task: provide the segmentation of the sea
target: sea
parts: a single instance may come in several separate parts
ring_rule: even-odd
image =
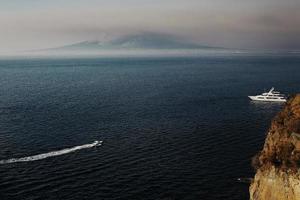
[[[282,54],[278,53],[252,54],[231,53],[219,55],[175,56],[109,57],[21,58],[0,58],[0,200],[162,200],[249,200],[249,184],[237,182],[237,178],[249,178],[254,176],[255,172],[251,165],[251,158],[262,149],[265,137],[272,119],[284,104],[251,102],[247,96],[259,94],[273,87],[287,95],[300,92],[300,55],[296,53]]]

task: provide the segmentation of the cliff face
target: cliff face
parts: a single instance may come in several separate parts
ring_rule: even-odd
[[[272,122],[271,127],[269,131],[262,151],[257,154],[252,160],[252,164],[257,171],[254,179],[250,186],[250,200],[300,200],[300,93],[294,97],[290,98],[283,110],[276,116]]]

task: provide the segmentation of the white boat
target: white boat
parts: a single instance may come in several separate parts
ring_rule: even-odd
[[[261,95],[252,96],[248,96],[251,100],[258,101],[277,102],[286,102],[287,100],[284,94],[280,94],[280,92],[276,91],[275,92],[273,87],[272,87],[269,92],[262,93]]]

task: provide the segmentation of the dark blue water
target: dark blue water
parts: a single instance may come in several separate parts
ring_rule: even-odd
[[[273,86],[288,94],[300,92],[300,57],[263,55],[257,56],[239,56],[226,55],[217,57],[209,56],[186,58],[121,58],[107,59],[101,58],[0,60],[0,160],[23,157],[45,153],[90,143],[96,140],[103,140],[103,146],[86,149],[63,155],[30,162],[4,164],[0,165],[0,199],[20,199],[24,200],[43,199],[73,199],[77,200],[88,199],[154,199],[179,199],[244,200],[248,199],[248,184],[237,183],[235,179],[239,177],[250,177],[255,174],[250,165],[250,159],[262,146],[271,119],[282,105],[274,103],[252,103],[247,99],[247,95],[259,93]]]

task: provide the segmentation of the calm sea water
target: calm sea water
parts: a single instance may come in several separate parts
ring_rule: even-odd
[[[168,200],[179,199],[244,200],[248,199],[248,185],[235,182],[237,177],[251,177],[255,174],[250,165],[250,158],[262,148],[266,132],[273,116],[281,109],[281,104],[271,103],[253,103],[248,100],[247,95],[259,93],[273,86],[287,94],[300,92],[300,57],[263,55],[249,56],[226,55],[217,57],[205,56],[185,58],[126,58],[46,59],[0,60],[0,161],[0,200],[20,199],[24,200],[45,199],[58,200],[109,199],[118,200],[149,199],[153,200],[162,199]],[[92,143],[96,140],[103,140],[102,146],[83,149],[57,156],[51,154],[56,151]],[[33,161],[5,164],[5,160],[42,154],[48,153],[45,159]]]

